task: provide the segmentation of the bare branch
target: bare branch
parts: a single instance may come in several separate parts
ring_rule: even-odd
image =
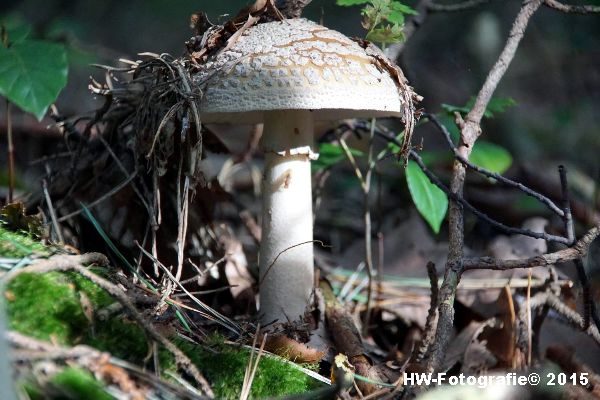
[[[569,325],[586,333],[600,346],[600,333],[595,325],[585,326],[583,317],[576,311],[572,309],[562,302],[558,296],[548,292],[539,293],[532,298],[530,303],[531,309],[536,309],[542,307],[547,306],[560,315]],[[521,309],[520,314],[526,312],[526,309]],[[520,315],[519,319],[524,320],[522,315]]]
[[[410,155],[411,159],[416,162],[421,169],[427,176],[431,182],[447,194],[449,198],[472,213],[478,218],[507,234],[518,234],[538,239],[569,245],[572,243],[569,239],[564,237],[548,234],[544,232],[536,232],[528,229],[511,227],[495,220],[479,210],[462,197],[453,192],[445,185],[426,167],[421,158],[414,150],[411,150]]]
[[[484,257],[472,259],[463,259],[463,271],[478,269],[501,270],[505,270],[525,268],[545,267],[564,262],[578,260],[586,255],[591,244],[600,234],[600,226],[596,226],[589,231],[577,242],[571,247],[555,252],[541,255],[519,260],[501,260],[491,257]]]
[[[424,329],[424,336],[420,344],[415,358],[415,362],[421,362],[426,355],[428,350],[430,347],[433,340],[434,340],[435,328],[437,322],[438,294],[439,289],[437,272],[434,263],[430,261],[427,265],[428,277],[429,277],[431,290],[430,305]]]
[[[555,10],[567,13],[582,14],[596,13],[600,13],[600,6],[588,5],[570,5],[564,4],[559,1],[555,0],[545,0],[544,5]]]
[[[461,156],[453,142],[448,131],[435,115],[429,114],[423,114],[429,120],[441,131],[454,154],[455,158],[468,168],[473,170],[485,176],[496,180],[506,185],[517,189],[529,196],[534,198],[547,206],[552,211],[561,217],[564,217],[564,211],[557,206],[551,199],[532,189],[518,182],[513,181],[499,174],[490,171],[478,166]]]

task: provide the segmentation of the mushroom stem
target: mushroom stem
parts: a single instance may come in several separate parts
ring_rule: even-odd
[[[262,226],[262,236],[259,259],[260,289],[260,312],[262,325],[274,322],[300,321],[305,312],[313,291],[314,282],[312,196],[311,173],[310,160],[316,155],[312,152],[313,138],[313,118],[309,110],[266,111],[261,146],[265,153],[265,163],[262,189],[263,197]]]

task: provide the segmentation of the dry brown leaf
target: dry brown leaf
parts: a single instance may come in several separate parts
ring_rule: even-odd
[[[288,337],[284,334],[275,334],[267,337],[265,349],[271,352],[291,360],[297,363],[317,363],[325,356],[325,352],[309,347],[305,344],[297,341]]]

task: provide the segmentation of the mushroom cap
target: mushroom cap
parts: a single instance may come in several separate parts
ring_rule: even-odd
[[[194,76],[194,83],[204,91],[199,107],[203,123],[258,123],[263,121],[264,111],[273,110],[312,110],[315,119],[327,120],[362,117],[400,116],[402,103],[397,84],[387,71],[377,66],[376,60],[365,52],[358,44],[342,34],[305,19],[290,19],[256,25],[245,30],[230,47],[221,51],[207,61],[200,72]]]

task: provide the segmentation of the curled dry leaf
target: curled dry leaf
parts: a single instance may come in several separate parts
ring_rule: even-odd
[[[479,371],[484,371],[496,365],[497,361],[493,354],[487,349],[486,344],[479,338],[486,328],[491,327],[500,327],[499,321],[494,318],[484,321],[473,321],[454,338],[449,346],[441,370],[448,370],[453,367],[458,363],[462,364],[461,371],[473,373]]]
[[[284,334],[275,334],[267,337],[265,349],[271,352],[289,359],[297,363],[317,363],[325,356],[325,352],[312,348],[289,337]]]

